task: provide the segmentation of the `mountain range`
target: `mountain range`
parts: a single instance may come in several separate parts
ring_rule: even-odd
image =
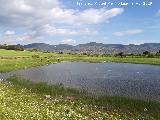
[[[34,43],[22,46],[26,49],[37,49],[43,51],[57,52],[72,53],[84,53],[101,54],[112,54],[116,53],[123,52],[127,54],[132,54],[130,53],[137,54],[141,54],[145,51],[148,51],[154,53],[158,52],[160,49],[160,43],[146,43],[138,45],[131,44],[127,45],[117,44],[107,44],[92,42],[89,43],[76,45],[76,46],[65,44],[53,45],[42,43]]]

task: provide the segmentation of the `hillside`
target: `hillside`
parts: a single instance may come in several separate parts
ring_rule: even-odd
[[[79,53],[81,52],[97,54],[112,54],[120,52],[123,52],[127,54],[131,54],[132,53],[137,54],[141,54],[145,51],[147,51],[155,53],[159,51],[160,49],[160,43],[146,43],[138,45],[131,44],[127,45],[117,44],[107,44],[92,42],[85,44],[80,44],[75,46],[64,44],[55,45],[51,45],[43,43],[36,43],[25,45],[24,44],[24,48],[29,49],[37,49],[45,51],[60,52],[73,53]]]

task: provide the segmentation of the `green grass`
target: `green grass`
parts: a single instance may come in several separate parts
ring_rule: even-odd
[[[2,83],[0,83],[0,109],[0,119],[3,120],[66,120],[64,119],[71,120],[81,120],[85,119],[87,120],[102,117],[108,116],[114,118],[116,117],[114,116],[107,115],[102,111],[101,110],[99,114],[98,112],[100,111],[93,107],[92,110],[89,106],[81,105],[76,104],[74,101],[64,100],[61,98],[52,98],[52,100],[48,100],[41,96],[37,94],[31,92],[30,90],[26,89],[22,89],[14,87],[8,86]]]
[[[119,97],[104,97],[98,98],[86,96],[86,94],[75,89],[69,90],[69,88],[65,88],[61,85],[48,85],[45,83],[36,83],[14,76],[8,79],[11,84],[0,83],[0,119],[4,120],[13,119],[24,119],[28,120],[32,119],[36,120],[39,119],[52,120],[50,119],[57,120],[61,120],[65,118],[68,120],[139,120],[160,120],[160,103],[147,101],[135,100],[127,98]],[[46,95],[51,95],[50,99],[43,98]],[[67,99],[72,98],[74,99]]]
[[[65,88],[63,84],[62,83],[53,85],[50,85],[44,82],[41,82],[35,83],[29,80],[26,80],[26,79],[14,76],[11,77],[6,80],[9,82],[10,82],[16,87],[26,88],[32,91],[33,92],[40,94],[46,95],[47,94],[54,96],[62,96],[60,95],[66,96],[70,95],[75,96],[79,95],[80,97],[81,93],[83,93],[86,91],[81,91],[71,88]]]
[[[112,62],[125,63],[144,64],[160,65],[160,58],[154,58],[136,57],[128,57],[124,58],[118,57],[100,57],[102,56],[96,57],[91,57],[84,55],[76,55],[60,54],[50,53],[36,52],[22,51],[4,50],[0,50],[0,72],[6,72],[15,70],[20,69],[24,69],[32,67],[41,66],[47,64],[51,64],[56,63],[62,61],[75,61],[94,62]]]

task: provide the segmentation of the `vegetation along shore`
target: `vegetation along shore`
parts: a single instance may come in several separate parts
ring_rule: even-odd
[[[92,56],[86,55],[78,55],[64,54],[58,53],[60,54],[49,52],[38,52],[32,51],[34,52],[28,51],[23,51],[5,50],[0,50],[0,72],[6,72],[15,70],[20,69],[27,69],[27,68],[39,66],[48,64],[52,64],[63,61],[75,61],[94,62],[114,62],[125,63],[144,64],[160,65],[160,60],[159,56],[154,56],[156,57],[151,58],[144,56],[127,56],[123,57],[119,56],[98,56],[90,55]]]

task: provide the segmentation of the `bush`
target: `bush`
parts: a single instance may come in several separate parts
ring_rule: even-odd
[[[40,56],[38,55],[32,55],[32,58],[40,58]]]
[[[154,55],[152,54],[150,54],[146,57],[150,58],[154,58]]]

